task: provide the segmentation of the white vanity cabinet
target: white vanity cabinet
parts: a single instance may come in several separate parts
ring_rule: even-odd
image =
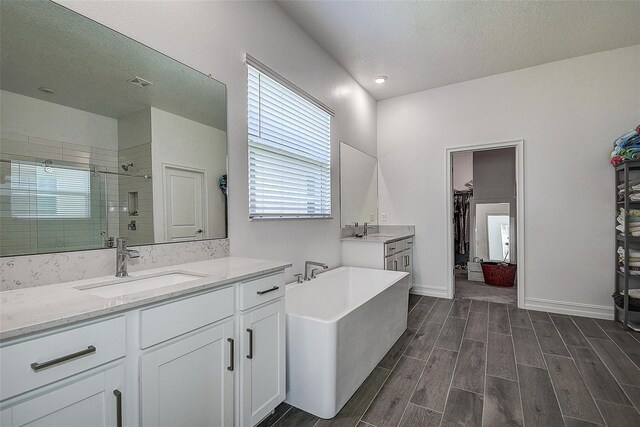
[[[123,315],[113,318],[66,328],[5,344],[0,349],[0,369],[2,378],[0,424],[6,426],[40,425],[45,426],[105,426],[119,427],[123,425],[122,399],[127,397],[125,387],[125,371],[122,361],[125,354],[125,324]]]
[[[285,287],[283,270],[270,270],[269,274],[178,297],[154,304],[126,310],[114,315],[49,330],[36,335],[13,339],[0,345],[0,426],[100,426],[104,427],[167,426],[255,426],[285,399]]]
[[[284,298],[284,274],[278,274],[241,284],[242,293],[241,308],[245,308],[240,317],[240,425],[251,427],[257,424],[280,404],[285,398],[286,393],[285,336],[285,324],[286,318]]]
[[[122,388],[124,381],[124,369],[122,365],[114,368],[84,376],[69,383],[17,404],[2,411],[0,415],[0,423],[3,427],[36,426],[119,427],[123,425],[122,416]]]
[[[348,238],[342,240],[342,264],[348,266],[381,269],[395,271],[401,271],[409,273],[410,283],[411,287],[413,284],[413,254],[414,236],[386,240],[379,238],[366,239]]]
[[[234,325],[234,287],[228,287],[204,293],[139,310],[140,348],[144,349],[140,357],[140,389],[141,425],[157,426],[162,425],[209,425],[232,426],[234,418],[235,340]]]
[[[190,336],[175,340],[143,354],[140,363],[141,402],[142,416],[141,425],[158,426],[232,426],[234,418],[234,375],[235,371],[233,349],[233,318],[208,328]]]

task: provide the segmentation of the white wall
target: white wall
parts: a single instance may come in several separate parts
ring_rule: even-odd
[[[166,199],[164,192],[164,165],[179,166],[205,171],[206,180],[208,211],[208,223],[204,226],[206,238],[225,238],[225,223],[224,198],[218,186],[218,180],[226,171],[227,152],[226,145],[226,132],[155,108],[151,108],[152,148],[153,214],[154,233],[158,242],[166,241],[165,207]]]
[[[378,103],[378,156],[380,171],[380,212],[386,212],[388,223],[416,225],[414,282],[433,292],[445,290],[447,281],[445,182],[445,148],[449,147],[520,139],[524,138],[526,286],[525,291],[527,304],[550,304],[542,300],[586,304],[580,307],[593,314],[610,315],[614,271],[613,258],[613,170],[607,161],[613,138],[638,125],[640,114],[640,45],[631,47],[579,57],[386,100]]]
[[[464,152],[453,153],[452,158],[452,167],[453,189],[459,191],[465,191],[469,189],[464,185],[473,179],[473,152],[470,151]]]
[[[228,110],[229,179],[230,206],[229,223],[232,255],[286,260],[294,263],[294,267],[287,270],[288,277],[302,270],[304,260],[323,261],[334,267],[340,263],[340,237],[338,162],[339,141],[344,141],[365,152],[376,155],[376,104],[373,98],[365,91],[274,2],[173,2],[73,1],[61,0],[60,3],[142,42],[227,84]],[[336,116],[332,121],[332,207],[334,219],[329,220],[248,220],[247,148],[247,71],[242,62],[246,51],[335,110]]]

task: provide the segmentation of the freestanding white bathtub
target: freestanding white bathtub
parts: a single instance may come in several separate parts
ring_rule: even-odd
[[[322,418],[333,418],[369,375],[406,328],[409,284],[408,273],[350,267],[341,267],[322,274],[307,283],[287,285],[285,300],[287,319],[287,403]]]

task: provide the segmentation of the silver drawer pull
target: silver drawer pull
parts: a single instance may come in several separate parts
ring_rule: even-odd
[[[246,329],[246,330],[249,334],[249,354],[245,356],[247,357],[245,358],[252,359],[253,357],[253,330],[249,328]]]
[[[395,250],[395,247],[388,247],[388,250]]]
[[[274,286],[270,289],[269,289],[261,291],[257,291],[257,294],[260,295],[261,295],[278,290],[279,288],[278,286]]]
[[[122,394],[118,389],[114,389],[113,393],[116,399],[116,426],[118,427],[122,427],[123,423],[122,410]]]
[[[234,341],[232,338],[228,338],[227,340],[230,346],[230,352],[229,354],[230,364],[227,368],[227,370],[232,371],[234,371]]]
[[[91,345],[87,347],[87,349],[83,350],[48,361],[40,363],[35,362],[30,365],[33,370],[37,372],[43,369],[51,367],[65,362],[85,356],[92,354],[96,352],[96,347]]]

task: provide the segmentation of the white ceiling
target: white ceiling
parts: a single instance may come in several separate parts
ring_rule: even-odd
[[[289,15],[322,46],[368,91],[377,99],[383,99],[573,57],[632,45],[640,43],[640,1],[513,1],[507,2],[481,1],[290,1],[277,1]],[[390,78],[384,85],[375,85],[372,80],[377,75],[385,75]]]
[[[45,1],[0,0],[0,89],[113,118],[118,118],[151,106],[226,131],[226,89],[225,85],[150,48],[53,2]],[[128,82],[137,76],[149,80],[154,84],[143,89]],[[49,87],[57,92],[53,95],[48,95],[38,90],[39,87]]]

